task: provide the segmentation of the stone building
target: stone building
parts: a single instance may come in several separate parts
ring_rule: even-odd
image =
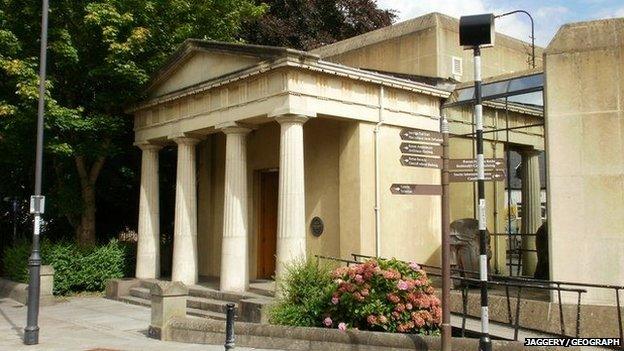
[[[458,20],[434,13],[306,52],[289,49],[188,39],[151,81],[144,101],[129,110],[134,114],[135,142],[142,152],[137,278],[159,278],[159,149],[166,145],[177,145],[174,247],[171,279],[193,285],[202,277],[219,277],[222,291],[245,291],[250,280],[280,275],[288,262],[316,255],[347,257],[352,253],[386,256],[436,265],[440,264],[440,195],[394,195],[389,188],[396,183],[440,185],[440,169],[402,166],[401,131],[407,128],[438,132],[442,112],[451,122],[451,158],[474,158],[472,108],[468,103],[472,76],[472,54],[458,46]],[[534,233],[541,224],[539,153],[544,150],[544,115],[539,91],[538,103],[495,99],[485,103],[486,157],[501,158],[510,147],[522,155],[523,230]],[[537,48],[537,67],[530,68],[530,48],[527,43],[497,33],[496,47],[483,50],[484,82],[494,89],[504,82],[532,82],[533,91],[544,90],[542,57],[546,57],[546,75],[555,68],[550,64],[566,49],[564,29],[545,52]],[[505,233],[505,181],[487,182],[488,228],[491,233]],[[473,183],[464,182],[451,184],[451,219],[474,218],[476,190]],[[497,273],[508,274],[506,235],[492,236],[492,265]],[[556,179],[561,159],[554,157],[547,162],[551,171],[549,205],[559,200]],[[605,172],[615,172],[612,185],[622,187],[622,159],[615,166],[603,168]],[[551,277],[567,277],[565,270],[557,263],[551,264]],[[610,204],[622,219],[622,191]],[[566,220],[564,215],[549,222],[553,235]],[[555,92],[548,96],[548,101],[574,98]],[[547,79],[548,84],[559,84],[560,75]],[[564,63],[572,67],[577,54]],[[617,103],[618,95],[611,94],[609,102]],[[576,277],[576,281],[591,281],[591,277]],[[551,248],[555,260],[560,248]],[[533,248],[535,243],[527,239],[526,247]],[[549,132],[561,135],[556,127]]]

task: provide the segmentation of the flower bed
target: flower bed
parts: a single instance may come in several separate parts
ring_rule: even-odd
[[[270,312],[270,323],[297,326],[318,326],[343,330],[350,328],[365,330],[407,333],[438,334],[442,311],[438,300],[425,272],[415,263],[408,264],[394,259],[388,260],[378,260],[372,259],[363,263],[331,270],[316,263],[309,262],[291,267],[286,278],[282,283],[283,296]]]
[[[434,334],[439,330],[442,312],[439,299],[433,294],[434,290],[429,281],[425,272],[415,263],[408,264],[394,259],[390,260],[373,260],[361,264],[338,268],[332,272],[336,288],[331,297],[330,306],[327,311],[323,323],[327,327],[336,327],[343,330],[350,327],[366,330],[372,330],[407,333]]]

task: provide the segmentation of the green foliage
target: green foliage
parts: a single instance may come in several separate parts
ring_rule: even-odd
[[[310,327],[319,326],[325,309],[331,296],[332,292],[336,287],[331,278],[331,267],[310,260],[305,262],[299,262],[287,267],[287,272],[284,279],[278,282],[283,296],[279,298],[277,303],[269,310],[269,319],[270,323],[279,325],[300,326]]]
[[[6,248],[3,253],[2,260],[5,275],[11,280],[18,282],[28,282],[28,268],[27,263],[30,252],[30,245],[24,244],[19,244],[12,247]]]
[[[48,222],[67,220],[75,230],[85,229],[80,217],[87,211],[95,212],[95,203],[81,190],[94,188],[105,160],[107,165],[114,164],[107,179],[122,178],[126,184],[133,181],[121,170],[127,169],[128,155],[133,153],[132,118],[124,113],[124,108],[142,98],[142,90],[150,76],[183,41],[189,37],[227,41],[236,41],[242,24],[264,13],[265,5],[255,5],[253,0],[175,0],[60,0],[50,2],[50,12],[45,134],[45,188],[50,200],[47,215]],[[23,180],[32,178],[35,128],[38,93],[38,66],[41,2],[37,0],[2,0],[0,4],[0,155],[0,168],[9,172],[0,172],[0,192],[25,198],[32,192]]]
[[[269,8],[266,14],[245,26],[243,37],[251,43],[278,46],[284,46],[304,50],[309,50],[374,30],[391,24],[396,17],[395,11],[380,9],[377,4],[376,0],[256,0],[256,3],[266,3]]]
[[[52,265],[55,270],[54,283],[54,294],[63,295],[71,292],[90,291],[102,291],[107,280],[114,278],[121,278],[132,272],[133,266],[133,248],[129,245],[121,243],[112,239],[108,244],[86,249],[79,248],[75,243],[67,242],[51,243],[46,240],[42,242],[41,252],[43,264]],[[6,274],[11,280],[28,283],[28,270],[27,263],[30,251],[30,243],[22,243],[5,249],[3,257],[3,263]]]

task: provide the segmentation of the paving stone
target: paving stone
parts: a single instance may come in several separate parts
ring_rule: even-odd
[[[0,299],[0,350],[25,351],[149,351],[155,350],[164,351],[218,351],[224,350],[222,345],[201,345],[159,341],[147,337],[147,329],[150,319],[150,312],[149,308],[138,306],[101,298],[87,298],[82,297],[69,299],[56,305],[42,307],[40,311],[39,323],[40,329],[40,344],[32,346],[24,346],[22,341],[27,309],[22,305],[10,299]],[[254,349],[237,347],[236,350],[249,351]]]

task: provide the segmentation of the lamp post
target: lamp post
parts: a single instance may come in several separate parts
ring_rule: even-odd
[[[522,13],[526,14],[529,18],[531,22],[531,45],[532,51],[531,55],[532,59],[532,68],[536,68],[535,57],[535,39],[534,20],[530,13],[524,10],[515,10],[509,12],[494,16],[496,17],[494,18],[499,18],[517,13]]]
[[[483,140],[483,122],[481,80],[481,48],[493,46],[495,37],[494,26],[494,14],[480,14],[480,15],[464,16],[460,18],[460,45],[467,49],[472,49],[474,54],[474,79],[475,101],[474,113],[475,121],[477,157],[476,155],[477,173],[478,211],[480,291],[481,295],[481,336],[479,342],[479,351],[490,351],[492,347],[489,332],[488,287],[488,265],[487,252],[488,240],[486,226],[485,176],[484,167]]]
[[[44,121],[46,67],[47,45],[48,14],[49,6],[48,0],[42,0],[42,7],[41,37],[40,48],[39,92],[37,126],[36,158],[35,165],[35,183],[34,194],[31,198],[30,205],[30,212],[34,215],[33,230],[32,249],[28,264],[29,268],[30,278],[28,288],[28,299],[27,322],[24,332],[24,344],[29,345],[33,345],[38,344],[39,334],[38,318],[39,310],[40,280],[40,268],[41,264],[40,247],[40,232],[41,216],[44,212],[45,197],[41,195],[42,181],[42,168]]]
[[[450,246],[450,209],[449,176],[449,160],[450,156],[449,147],[449,135],[450,133],[448,120],[445,114],[441,112],[440,128],[442,135],[443,154],[442,181],[442,207],[441,211],[442,233],[442,237],[441,241],[442,247],[442,291],[441,295],[442,299],[442,328],[441,347],[442,351],[452,351],[452,327],[450,317],[450,292],[452,283],[451,279]]]

